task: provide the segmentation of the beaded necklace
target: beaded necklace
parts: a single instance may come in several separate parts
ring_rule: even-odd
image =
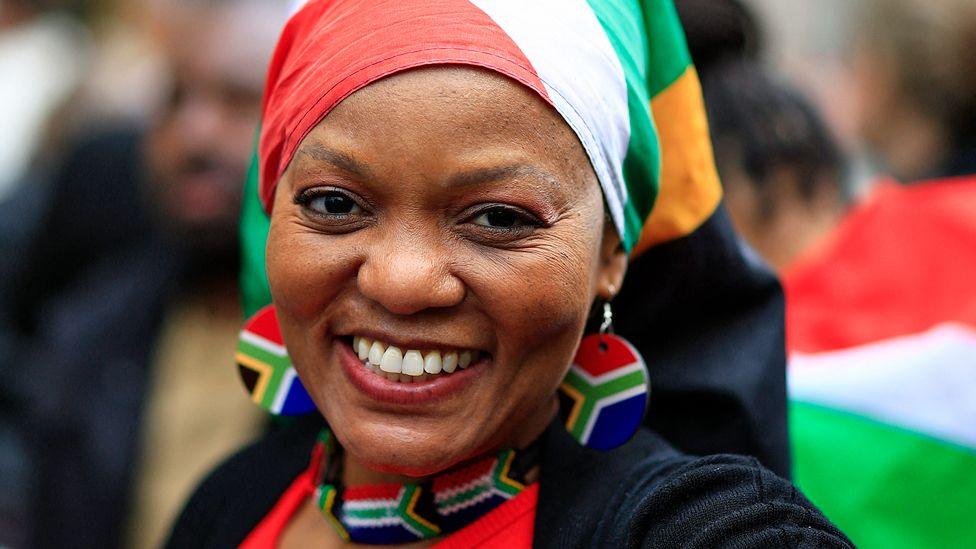
[[[538,463],[539,451],[537,443],[522,451],[506,450],[455,469],[450,470],[422,483],[344,486],[338,481],[341,473],[341,448],[328,428],[319,433],[312,455],[316,485],[314,500],[323,515],[343,540],[364,544],[387,545],[414,542],[454,532],[477,520],[526,488],[524,481],[526,474]]]

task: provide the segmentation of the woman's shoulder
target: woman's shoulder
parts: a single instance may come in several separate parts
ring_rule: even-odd
[[[231,456],[204,479],[185,506],[175,523],[166,547],[176,548],[234,546],[240,543],[274,506],[280,497],[300,473],[307,468],[316,435],[323,425],[320,418],[309,416],[292,420],[286,425],[275,427],[265,436]]]
[[[540,547],[717,547],[853,547],[846,537],[788,481],[767,470],[754,458],[729,455],[695,457],[680,453],[650,431],[640,431],[628,445],[609,452],[597,452],[571,445],[560,435],[549,435],[544,465],[536,527],[535,546]]]
[[[622,501],[622,506],[631,510],[629,517],[619,516],[614,520],[617,531],[626,532],[629,546],[679,547],[854,547],[851,543],[791,482],[776,475],[761,465],[755,458],[730,455],[715,455],[697,458],[685,457],[657,473],[638,467],[624,484],[641,487]]]

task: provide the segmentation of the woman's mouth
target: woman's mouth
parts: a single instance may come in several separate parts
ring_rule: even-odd
[[[464,370],[479,360],[480,351],[465,349],[404,349],[377,339],[355,336],[352,340],[352,348],[365,368],[374,374],[394,382],[409,383],[448,376],[458,370]]]
[[[436,345],[428,344],[422,348],[394,345],[382,340],[372,339],[364,336],[340,337],[338,347],[340,362],[348,380],[364,394],[375,401],[394,405],[398,411],[403,411],[403,406],[423,408],[462,392],[487,371],[492,364],[492,358],[489,353],[476,351],[472,349],[444,348],[437,349]]]

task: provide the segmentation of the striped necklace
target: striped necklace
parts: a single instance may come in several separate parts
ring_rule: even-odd
[[[338,482],[341,472],[341,448],[328,428],[319,433],[312,455],[313,474],[316,484],[313,500],[323,515],[343,540],[363,544],[385,545],[415,542],[454,532],[477,520],[525,489],[524,477],[538,462],[539,450],[537,442],[522,451],[506,450],[456,469],[450,470],[422,483],[344,486]]]

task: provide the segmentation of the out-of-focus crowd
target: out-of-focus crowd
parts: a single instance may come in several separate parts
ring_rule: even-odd
[[[264,419],[240,391],[231,366],[240,320],[237,292],[237,224],[241,191],[253,145],[268,57],[287,14],[287,2],[277,0],[53,2],[4,1],[0,13],[0,60],[5,131],[0,139],[0,363],[5,381],[0,392],[0,546],[72,547],[157,546],[194,483],[223,457],[262,430]]]
[[[264,71],[289,7],[285,0],[3,0],[0,9],[0,335],[0,547],[145,547],[158,545],[191,489],[220,459],[265,428],[264,419],[240,392],[231,361],[239,327],[237,218],[259,117]],[[913,517],[871,490],[904,480],[888,476],[937,467],[926,479],[928,489],[976,489],[960,472],[976,464],[976,423],[976,352],[976,303],[976,197],[976,93],[976,3],[970,0],[860,0],[856,2],[676,0],[702,84],[727,208],[742,237],[783,276],[788,299],[796,481],[857,544],[882,547],[895,535],[911,547],[914,542],[976,541],[974,530],[954,532],[956,518],[976,512],[976,502],[936,516],[930,508]],[[862,452],[887,452],[885,439],[838,439],[830,419],[814,415],[828,409],[941,440],[961,453],[945,459],[906,441],[883,468],[829,460]],[[892,378],[883,366],[863,372],[871,356],[835,376],[839,355],[930,332],[949,323],[964,331],[958,354],[901,364],[899,351],[890,356]],[[828,23],[830,54],[799,47],[789,31]],[[946,384],[912,388],[910,371],[920,379],[943,376]],[[868,477],[875,483],[851,498],[850,483]],[[889,413],[898,406],[925,408],[924,413]],[[848,380],[839,390],[817,376]],[[910,385],[890,390],[894,378]],[[890,281],[893,272],[913,275]]]

